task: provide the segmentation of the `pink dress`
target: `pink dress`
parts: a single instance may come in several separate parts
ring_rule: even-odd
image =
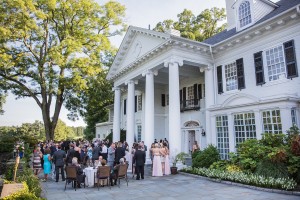
[[[165,163],[163,164],[165,164],[164,168],[165,170],[164,174],[166,175],[170,175],[171,174],[170,167],[169,159],[169,155],[166,155],[165,158]]]
[[[154,153],[153,164],[152,176],[163,176],[162,172],[162,168],[160,156],[158,153]]]

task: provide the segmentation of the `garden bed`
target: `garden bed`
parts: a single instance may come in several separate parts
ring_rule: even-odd
[[[183,175],[190,176],[207,180],[214,182],[230,185],[232,185],[242,187],[256,190],[269,192],[283,194],[300,196],[299,186],[297,187],[292,191],[282,190],[278,189],[261,187],[250,185],[239,183],[231,181],[218,179],[219,178],[214,178],[203,176],[191,172],[183,171],[178,172]]]

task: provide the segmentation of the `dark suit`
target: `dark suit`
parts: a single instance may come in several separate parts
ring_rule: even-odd
[[[66,157],[66,152],[60,149],[58,151],[54,152],[53,157],[54,162],[55,166],[56,178],[56,182],[58,182],[59,178],[59,169],[61,169],[62,180],[64,181],[65,180],[64,167],[64,160]]]
[[[93,148],[92,155],[92,161],[94,165],[95,160],[98,160],[101,153],[101,151],[100,147],[97,146]]]
[[[144,166],[146,158],[146,156],[145,151],[143,151],[139,149],[135,152],[133,159],[133,163],[136,163],[136,170],[137,178],[135,179],[139,180],[141,175],[142,180],[143,178],[144,180]]]
[[[118,161],[125,156],[125,149],[122,147],[118,147],[115,151],[115,163],[117,164],[121,163]]]

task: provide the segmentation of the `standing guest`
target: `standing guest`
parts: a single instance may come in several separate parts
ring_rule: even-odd
[[[145,151],[142,150],[142,145],[138,145],[138,149],[135,153],[133,159],[136,165],[136,170],[135,170],[137,175],[136,180],[140,180],[140,176],[142,180],[143,178],[144,180],[144,167],[146,158],[146,154]]]
[[[151,147],[149,150],[149,154],[151,161],[152,165],[151,163],[151,168],[153,168],[153,156],[154,158],[153,153],[153,149],[155,148],[155,144],[153,143],[152,142]]]
[[[58,144],[58,149],[55,153],[54,151],[53,160],[55,165],[56,181],[57,183],[59,179],[59,169],[61,170],[62,180],[63,181],[65,181],[64,166],[64,161],[66,157],[66,155],[65,151],[61,150],[61,146],[59,145]]]
[[[125,157],[125,148],[123,148],[123,144],[120,142],[118,142],[118,145],[115,152],[115,163],[118,164],[119,164],[119,161],[120,159]]]
[[[108,152],[107,165],[111,167],[111,170],[114,166],[115,156],[115,143],[112,143],[110,147],[108,148]]]
[[[40,147],[40,149],[43,155],[45,154],[44,147],[44,145],[42,141],[39,145]],[[43,169],[44,167],[44,160],[42,156],[41,161],[41,165]]]
[[[92,153],[93,149],[90,143],[87,148],[88,163],[88,165],[91,165],[92,163]]]
[[[107,155],[108,149],[105,143],[103,141],[102,146],[102,150],[101,154],[104,160],[107,160]]]
[[[81,156],[80,155],[81,149],[77,146],[75,146],[74,149],[75,150],[74,157],[76,157],[78,162],[82,161],[81,160]]]
[[[153,165],[152,176],[163,176],[162,172],[162,168],[160,156],[160,151],[158,143],[155,143],[155,146],[153,150],[152,149],[153,153],[153,157],[154,155],[153,161]]]
[[[133,177],[131,178],[134,178],[135,174],[135,165],[136,167],[135,162],[132,161],[134,161],[133,158],[135,153],[137,149],[137,143],[133,143],[131,154],[132,156],[131,155],[132,165],[132,173]]]
[[[71,144],[69,150],[67,154],[66,163],[67,165],[71,165],[73,157],[75,157],[75,151],[73,147],[73,144]]]
[[[165,164],[166,150],[163,145],[162,143],[162,146],[160,148],[161,162],[162,168],[162,172],[164,176],[165,168]]]
[[[37,146],[33,154],[33,170],[35,175],[38,176],[42,168],[41,163],[41,159],[43,155],[41,151],[40,152],[40,147]]]
[[[45,154],[43,155],[44,165],[43,163],[44,167],[44,180],[42,181],[47,181],[48,177],[48,174],[52,173],[51,172],[51,156],[50,154],[51,152],[49,148],[45,149]]]
[[[99,160],[98,159],[101,153],[100,146],[99,148],[98,144],[93,148],[92,155],[92,162],[94,166],[95,160]]]
[[[163,174],[168,175],[172,174],[171,173],[170,168],[169,153],[169,150],[167,146],[167,143],[163,143],[164,147],[163,147],[165,151],[165,158],[164,169]]]
[[[192,153],[193,153],[200,150],[200,148],[197,142],[198,141],[194,141],[194,143],[192,147]]]

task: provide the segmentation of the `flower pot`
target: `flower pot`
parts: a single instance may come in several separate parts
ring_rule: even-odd
[[[172,175],[177,174],[177,167],[171,167],[171,174],[174,174]]]

